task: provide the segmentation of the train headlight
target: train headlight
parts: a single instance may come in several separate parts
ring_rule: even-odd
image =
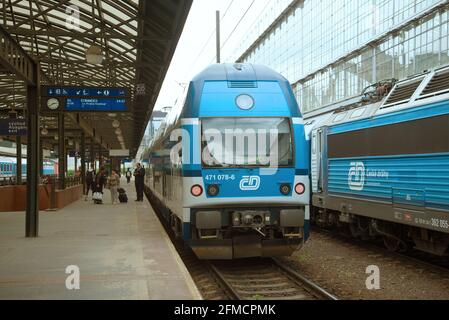
[[[244,110],[248,110],[253,108],[255,103],[253,97],[247,94],[240,94],[236,99],[236,104],[240,109]]]
[[[243,224],[247,225],[251,225],[253,222],[253,215],[251,214],[244,214],[244,217],[243,215],[242,220]]]
[[[270,224],[271,220],[271,215],[269,214],[265,214],[265,222],[266,224]]]
[[[291,188],[289,184],[282,184],[280,187],[280,192],[284,195],[289,195],[291,191]]]
[[[213,197],[218,195],[219,191],[219,189],[218,185],[210,185],[207,187],[207,191],[208,195]]]
[[[305,185],[301,183],[297,183],[299,184],[296,184],[295,188],[295,192],[299,195],[300,195],[304,194],[305,190]]]
[[[237,212],[234,212],[232,216],[233,222],[232,222],[234,226],[237,226],[241,224],[241,214]]]
[[[191,194],[196,197],[200,196],[203,192],[203,188],[199,185],[195,185],[191,187]]]

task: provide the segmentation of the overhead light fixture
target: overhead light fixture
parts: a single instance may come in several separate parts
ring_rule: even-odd
[[[122,134],[122,130],[119,128],[118,127],[115,131],[116,136],[117,135],[121,135]]]
[[[48,133],[47,127],[46,129],[45,127],[41,130],[41,134],[43,135],[47,135]]]
[[[54,138],[57,142],[59,140],[59,136],[56,134],[54,137]]]
[[[103,60],[103,55],[101,47],[97,46],[98,45],[92,44],[86,51],[86,59],[87,63],[92,64],[101,64]]]
[[[115,128],[119,128],[120,126],[120,122],[118,120],[114,120],[112,123],[112,126]]]
[[[68,142],[69,146],[73,146],[74,142],[73,144],[73,140],[69,139]]]
[[[115,118],[117,115],[118,114],[112,113],[108,113],[108,116],[112,118]]]

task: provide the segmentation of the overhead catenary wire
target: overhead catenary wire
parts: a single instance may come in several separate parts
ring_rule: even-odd
[[[237,29],[240,24],[248,13],[254,4],[255,2],[255,0],[253,0],[248,7],[242,16],[234,27],[233,29],[226,39],[220,47],[222,49],[226,44]]]
[[[248,40],[244,38],[249,36],[247,34],[253,27],[254,29],[255,23],[259,21],[262,14],[266,12],[267,8],[270,4],[270,1],[267,1],[267,2],[263,8],[260,12],[258,16],[256,17],[252,23],[247,29],[244,36],[241,37],[241,40],[239,41],[240,45],[239,49],[235,49],[234,51],[234,55],[237,50],[241,50],[241,44],[244,40]]]
[[[237,23],[234,27],[232,31],[231,31],[226,39],[220,47],[220,50],[223,49],[226,44],[232,36],[237,29],[240,24],[246,16],[254,4],[255,2],[255,0],[253,0],[242,15]],[[212,59],[210,63],[212,63],[215,58],[213,59]]]
[[[199,59],[202,55],[210,42],[216,31],[216,28],[214,28],[214,29],[211,33],[203,46],[200,51],[196,58],[192,64],[192,67],[195,66]],[[231,1],[227,7],[223,15],[220,19],[220,22],[223,21],[229,11],[235,0],[231,0]]]

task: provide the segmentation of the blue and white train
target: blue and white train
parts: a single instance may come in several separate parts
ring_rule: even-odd
[[[310,147],[305,135],[303,120],[289,82],[279,74],[263,66],[247,64],[216,64],[207,68],[192,80],[187,90],[185,100],[176,107],[163,123],[144,156],[149,162],[146,178],[146,193],[162,210],[164,216],[176,233],[201,259],[229,259],[260,256],[273,256],[288,255],[300,248],[309,235],[309,203],[310,199],[309,170]]]
[[[397,82],[390,92],[382,101],[371,104],[354,104],[341,108],[330,114],[315,117],[307,122],[307,132],[311,131],[311,158],[312,220],[322,226],[346,227],[353,236],[363,238],[382,237],[386,246],[392,250],[403,250],[411,246],[423,251],[438,255],[449,255],[449,67],[429,71]]]
[[[10,178],[16,177],[17,169],[17,162],[15,157],[4,156],[0,156],[0,178]],[[43,169],[43,175],[53,175],[57,173],[57,163],[52,160],[44,160]],[[27,159],[23,157],[22,162],[22,176],[26,178],[27,166]]]

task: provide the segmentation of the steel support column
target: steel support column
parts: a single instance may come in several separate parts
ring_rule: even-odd
[[[38,224],[39,212],[39,159],[40,141],[38,103],[39,89],[36,83],[38,83],[38,69],[36,64],[33,69],[33,73],[36,77],[34,84],[28,84],[27,87],[27,195],[26,218],[26,237],[37,237],[39,228]]]
[[[16,158],[17,156],[16,163],[16,183],[17,185],[21,185],[22,183],[22,140],[21,136],[16,136]]]
[[[44,174],[44,152],[42,144],[42,139],[40,139],[39,157],[40,171],[40,175],[43,176]]]
[[[66,187],[65,179],[66,173],[66,165],[67,161],[65,141],[64,114],[65,113],[59,113],[58,116],[58,132],[59,138],[58,142],[59,142],[58,152],[59,180],[59,189],[63,191]]]
[[[91,169],[95,170],[96,172],[95,160],[94,143],[94,138],[92,138],[90,146],[90,153]]]
[[[86,192],[86,151],[85,138],[85,134],[83,130],[81,133],[81,150],[80,155],[81,159],[81,180],[83,187],[83,196]]]
[[[216,13],[216,61],[217,63],[221,63],[221,50],[220,31],[220,11],[217,10]]]
[[[75,172],[75,175],[78,170],[78,158],[75,150],[74,163],[74,168],[75,166],[74,174]]]
[[[99,170],[103,165],[103,158],[102,149],[102,145],[100,142],[99,147]]]

